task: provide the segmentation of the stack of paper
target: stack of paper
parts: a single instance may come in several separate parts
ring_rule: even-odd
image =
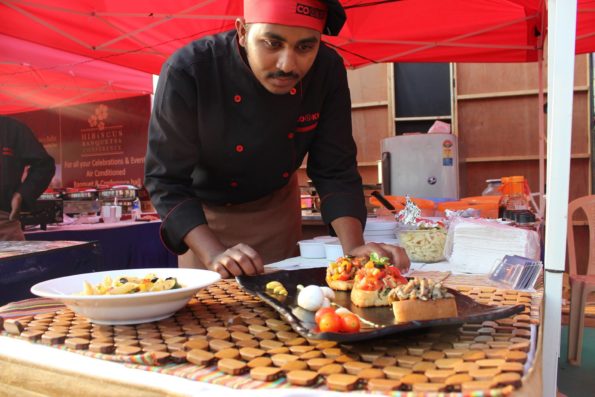
[[[537,260],[539,259],[540,247],[538,232],[532,230],[524,229],[483,220],[459,218],[451,224],[446,245],[446,252],[448,260],[469,273],[478,273],[485,274],[489,273],[493,266],[506,255],[518,255]]]

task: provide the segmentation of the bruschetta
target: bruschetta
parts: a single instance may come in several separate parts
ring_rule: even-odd
[[[326,281],[330,288],[334,290],[349,291],[352,289],[356,271],[362,266],[362,258],[357,258],[349,256],[343,256],[328,265],[326,275]]]
[[[403,277],[397,267],[389,263],[387,258],[379,258],[377,254],[372,253],[369,261],[362,266],[356,273],[354,280],[354,284],[351,293],[351,300],[353,304],[360,307],[389,306],[388,298],[387,297],[389,292],[400,284],[407,284],[407,279]]]
[[[441,284],[425,278],[416,278],[409,281],[407,284],[399,286],[388,293],[388,299],[392,306],[393,312],[397,323],[445,318],[457,316],[457,307],[454,295],[449,292]]]

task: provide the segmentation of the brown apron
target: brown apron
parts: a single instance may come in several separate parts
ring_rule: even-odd
[[[21,229],[21,222],[17,220],[9,221],[9,213],[0,210],[0,241],[24,241],[25,239],[24,235]]]
[[[213,232],[226,247],[231,247],[239,243],[247,244],[256,250],[266,264],[275,262],[298,255],[297,243],[301,238],[301,218],[300,195],[297,175],[295,173],[287,185],[267,196],[251,202],[226,206],[222,205],[212,205],[202,204],[209,227]],[[179,257],[179,267],[186,267],[205,268],[204,264],[190,251]]]

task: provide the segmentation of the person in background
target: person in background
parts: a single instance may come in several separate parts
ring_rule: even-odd
[[[321,34],[337,35],[344,23],[345,13],[338,0],[244,0],[244,17],[236,20],[234,30],[196,40],[179,50],[163,65],[155,95],[149,130],[148,148],[145,165],[145,185],[162,220],[161,237],[165,245],[177,254],[187,253],[191,258],[181,265],[215,270],[225,277],[261,273],[264,265],[296,255],[296,244],[301,235],[300,195],[296,171],[307,154],[307,173],[320,195],[322,219],[339,238],[345,254],[364,256],[374,252],[389,258],[403,269],[409,269],[409,260],[404,250],[396,246],[363,242],[363,231],[367,215],[360,176],[357,168],[355,143],[352,136],[350,96],[345,68],[341,57],[321,41]]]
[[[8,117],[0,116],[0,241],[19,241],[25,239],[19,219],[19,215],[22,208],[32,208],[38,198],[48,186],[55,172],[55,162],[35,136],[29,127],[19,121]],[[22,180],[26,166],[28,167],[26,178]]]

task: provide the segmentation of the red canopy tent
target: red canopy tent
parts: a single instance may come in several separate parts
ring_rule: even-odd
[[[169,2],[156,0],[134,1],[108,0],[99,1],[87,0],[3,0],[0,4],[0,70],[0,113],[9,113],[58,104],[71,104],[152,91],[145,85],[139,90],[114,85],[115,79],[121,83],[141,77],[123,69],[109,70],[109,63],[158,75],[162,64],[172,52],[188,42],[205,35],[232,29],[236,18],[242,14],[243,0],[178,0]],[[548,21],[543,0],[342,0],[349,18],[339,37],[324,37],[325,41],[340,52],[348,67],[354,68],[375,62],[522,62],[539,60]],[[595,0],[578,0],[576,54],[595,50]],[[84,57],[77,60],[70,55],[48,56],[52,48]],[[8,37],[38,44],[35,48],[24,43],[16,45]],[[76,64],[77,88],[71,85],[74,65]],[[96,73],[97,68],[114,77],[102,79],[103,73]],[[29,93],[23,93],[16,84],[28,86]],[[85,76],[95,76],[95,81],[82,81]]]
[[[544,0],[342,0],[349,19],[339,37],[325,37],[326,41],[339,49],[349,67],[357,67],[374,62],[515,62],[536,61],[545,35],[547,20]],[[242,0],[179,0],[167,2],[158,0],[132,1],[110,0],[38,0],[34,2],[19,0],[3,0],[0,4],[0,33],[54,48],[155,74],[159,72],[161,64],[173,51],[189,41],[205,35],[233,28],[234,19],[242,14]],[[595,0],[578,0],[578,11],[576,53],[586,53],[595,49]]]
[[[0,113],[13,113],[39,109],[72,105],[83,102],[100,101],[152,93],[152,74],[101,61],[97,61],[81,56],[11,37],[0,35],[0,42],[2,42],[2,62],[0,66]]]
[[[150,92],[148,85],[132,87],[124,82],[147,78],[121,68],[109,69],[111,64],[158,75],[162,64],[172,52],[188,42],[205,35],[232,29],[236,18],[242,14],[243,0],[179,0],[167,2],[158,0],[132,1],[110,0],[37,0],[33,2],[21,0],[2,0],[0,7],[0,114],[25,111],[37,108],[101,100]],[[348,67],[354,68],[375,62],[522,62],[539,60],[547,28],[547,17],[544,0],[342,0],[348,16],[347,23],[338,37],[324,37],[325,41],[340,52]],[[578,0],[576,54],[595,50],[595,0]],[[64,51],[61,55],[50,55],[52,49]],[[10,38],[24,40],[17,45]],[[37,48],[24,42],[36,43]],[[78,80],[73,82],[73,72]]]

